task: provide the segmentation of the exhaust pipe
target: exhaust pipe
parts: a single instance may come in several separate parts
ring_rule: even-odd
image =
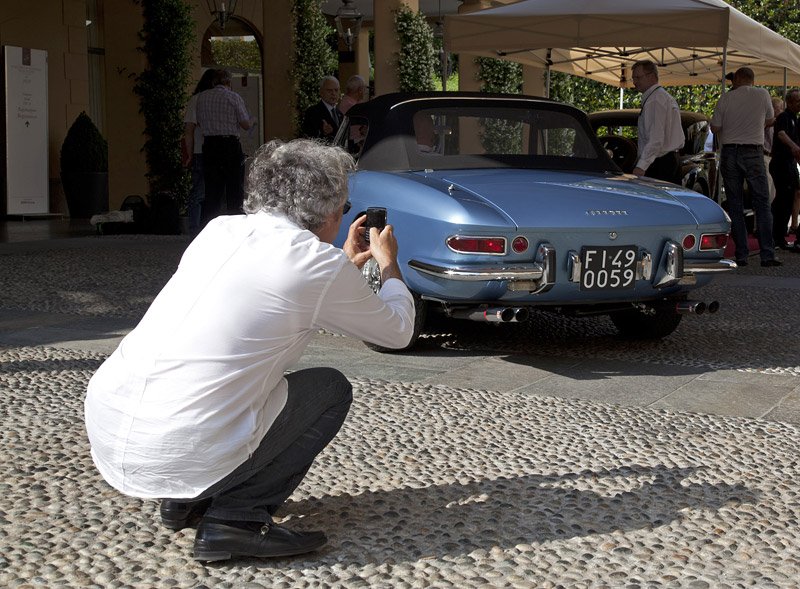
[[[523,307],[514,309],[514,320],[517,322],[524,322],[528,320],[530,315],[528,308]]]
[[[451,316],[460,319],[466,319],[476,321],[481,321],[503,323],[515,321],[515,309],[508,307],[491,307],[489,308],[481,308],[466,310],[454,310]]]
[[[708,304],[707,309],[706,309],[709,314],[713,314],[717,312],[719,310],[720,306],[720,305],[719,301],[713,301]]]
[[[676,304],[676,309],[675,309],[678,314],[691,314],[702,315],[706,311],[707,307],[705,303],[701,301],[681,301]]]

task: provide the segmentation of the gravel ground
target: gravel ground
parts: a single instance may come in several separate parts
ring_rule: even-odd
[[[0,346],[1,417],[0,586],[7,587],[545,587],[797,587],[800,574],[800,430],[789,424],[433,385],[364,379],[354,381],[354,406],[343,429],[278,516],[297,529],[323,529],[329,535],[329,546],[312,556],[262,561],[251,559],[205,565],[190,558],[194,531],[171,532],[160,525],[157,502],[125,498],[104,483],[92,465],[82,423],[82,403],[87,381],[105,357],[94,352],[43,346]],[[737,368],[757,373],[799,375],[797,350],[789,344],[798,326],[796,304],[780,284],[782,273],[750,267],[740,276],[753,282],[746,291],[722,280],[705,289],[705,298],[723,300],[723,310],[714,319],[687,321],[666,341],[634,346],[616,338],[605,319],[557,320],[538,313],[530,324],[506,330],[450,325],[433,330],[422,342],[422,350],[438,347],[509,351],[540,344],[555,354]],[[138,317],[173,270],[184,242],[176,238],[104,239],[91,248],[0,252],[0,307],[100,317]],[[755,314],[754,303],[776,306]]]

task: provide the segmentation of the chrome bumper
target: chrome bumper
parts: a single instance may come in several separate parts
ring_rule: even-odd
[[[440,278],[462,281],[484,282],[489,281],[507,281],[509,291],[524,291],[534,293],[542,293],[551,289],[555,283],[556,273],[556,256],[555,249],[548,243],[540,243],[537,248],[537,252],[533,263],[512,266],[484,267],[479,268],[451,266],[445,267],[414,260],[409,260],[408,264],[411,268],[423,273]]]
[[[439,278],[461,281],[483,282],[488,281],[506,281],[510,291],[524,291],[539,293],[552,289],[556,279],[556,251],[548,242],[538,246],[534,263],[510,266],[482,267],[441,266],[411,259],[408,264],[414,270]],[[696,275],[729,271],[737,268],[736,262],[728,259],[688,261],[684,260],[682,246],[670,240],[665,246],[659,263],[654,265],[652,255],[645,250],[641,250],[641,256],[637,264],[637,279],[651,281],[655,289],[681,284],[690,284],[695,282]],[[581,266],[579,253],[571,250],[567,253],[568,259],[568,270],[567,274],[569,282],[580,282]]]

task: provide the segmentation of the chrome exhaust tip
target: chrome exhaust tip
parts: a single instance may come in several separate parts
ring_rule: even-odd
[[[487,321],[494,322],[509,322],[514,320],[515,314],[514,309],[508,307],[503,308],[489,308],[484,311],[484,316]]]
[[[719,310],[720,306],[720,305],[719,301],[713,301],[708,304],[707,309],[706,309],[709,314],[713,314],[717,312]]]
[[[680,314],[691,314],[702,315],[706,311],[707,307],[705,303],[701,301],[681,301],[676,304],[676,312]]]
[[[520,322],[524,322],[528,320],[530,316],[530,312],[529,312],[528,308],[523,307],[514,309],[514,317],[515,321]]]

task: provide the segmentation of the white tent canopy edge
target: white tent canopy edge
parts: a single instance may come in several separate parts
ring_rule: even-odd
[[[631,65],[639,59],[651,59],[659,64],[660,82],[665,85],[720,84],[725,73],[746,65],[755,71],[757,84],[778,86],[800,84],[800,47],[720,0],[537,0],[524,0],[513,4],[472,13],[445,17],[445,46],[450,52],[490,57],[499,57],[525,64],[594,79],[618,87],[629,87]]]

